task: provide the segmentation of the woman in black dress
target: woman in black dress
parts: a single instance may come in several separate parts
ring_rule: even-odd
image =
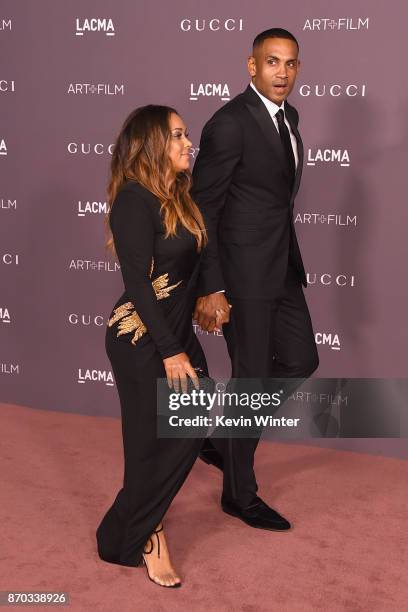
[[[167,107],[149,105],[135,110],[126,120],[114,148],[109,189],[110,209],[108,219],[112,236],[110,242],[116,252],[121,268],[125,291],[112,309],[106,333],[106,350],[111,363],[120,398],[124,455],[124,474],[123,485],[99,526],[96,533],[99,557],[106,561],[128,566],[146,565],[149,578],[161,586],[176,587],[182,584],[171,563],[163,529],[162,520],[172,500],[184,482],[198,455],[202,443],[200,439],[157,438],[156,379],[166,378],[175,391],[185,388],[189,377],[198,386],[197,370],[204,376],[208,375],[205,357],[192,328],[195,288],[202,250],[207,239],[202,217],[191,197],[189,163],[191,146],[184,123],[175,110]]]

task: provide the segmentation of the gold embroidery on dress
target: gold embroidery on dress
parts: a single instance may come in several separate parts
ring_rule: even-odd
[[[127,302],[114,310],[112,316],[107,323],[109,327],[119,321],[117,337],[126,333],[135,332],[130,342],[134,345],[140,337],[146,333],[147,329],[136,311],[132,302]],[[182,282],[181,280],[175,284],[168,286],[168,273],[165,273],[152,281],[152,285],[158,300],[166,298],[170,296],[170,292]],[[151,268],[149,276],[151,278],[154,266],[154,258],[152,258]]]

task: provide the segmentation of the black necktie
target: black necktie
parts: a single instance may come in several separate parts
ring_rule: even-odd
[[[278,123],[279,132],[285,156],[287,162],[288,174],[292,185],[294,181],[296,170],[295,160],[292,145],[289,131],[285,123],[284,118],[284,111],[280,109],[275,115]]]

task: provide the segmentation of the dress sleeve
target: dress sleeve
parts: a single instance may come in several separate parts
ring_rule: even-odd
[[[110,223],[116,251],[119,261],[126,292],[140,317],[163,359],[185,351],[171,330],[159,305],[149,276],[154,249],[155,232],[153,212],[142,196],[131,191],[122,190],[117,196],[113,204],[110,219]]]

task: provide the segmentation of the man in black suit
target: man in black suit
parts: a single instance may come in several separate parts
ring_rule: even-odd
[[[209,240],[203,262],[195,318],[204,330],[213,331],[221,322],[232,364],[233,378],[280,379],[305,379],[318,368],[318,357],[311,321],[302,286],[308,286],[295,231],[293,217],[294,198],[299,188],[303,161],[303,145],[298,129],[298,111],[285,100],[293,89],[300,63],[298,57],[299,48],[295,37],[286,30],[275,28],[261,33],[255,38],[248,66],[251,81],[246,90],[217,111],[204,127],[200,143],[200,149],[193,172],[193,195],[205,217]],[[206,441],[200,458],[223,469],[224,479],[221,503],[224,511],[238,517],[253,527],[275,530],[288,530],[291,524],[257,496],[257,486],[253,466],[258,438],[216,438]],[[285,398],[299,384],[288,381]]]

